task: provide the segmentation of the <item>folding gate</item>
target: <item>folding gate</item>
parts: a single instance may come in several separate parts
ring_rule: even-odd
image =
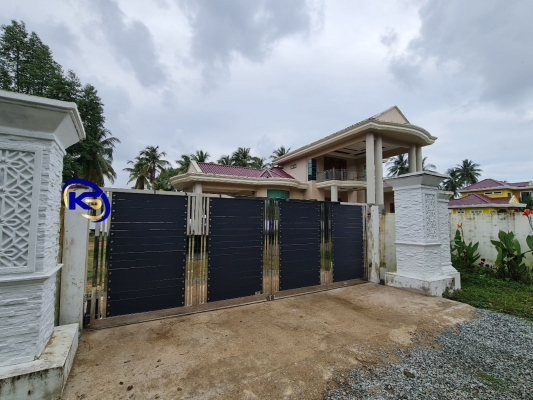
[[[110,220],[104,229],[98,230],[92,272],[92,287],[88,295],[88,309],[90,326],[95,328],[171,315],[194,312],[248,302],[270,300],[277,297],[321,290],[358,283],[365,277],[364,224],[365,206],[326,202],[218,196],[187,193],[155,193],[112,190],[110,194],[112,207]]]

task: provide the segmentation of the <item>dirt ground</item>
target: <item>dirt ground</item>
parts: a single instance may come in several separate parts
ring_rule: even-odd
[[[360,285],[262,303],[96,331],[87,331],[82,334],[76,359],[63,395],[64,399],[267,399],[321,399],[326,387],[334,384],[333,377],[361,363],[395,362],[394,357],[386,355],[388,351],[410,345],[414,332],[430,341],[436,335],[448,327],[471,318],[474,309],[467,305],[398,289],[368,283]]]

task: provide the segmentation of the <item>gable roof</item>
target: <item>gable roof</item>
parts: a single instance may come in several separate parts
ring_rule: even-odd
[[[514,183],[504,182],[492,179],[488,178],[490,179],[485,179],[464,188],[459,192],[465,192],[476,191],[486,189],[505,189],[503,188],[511,189],[533,187],[533,182],[518,182]]]
[[[397,123],[410,124],[408,120],[398,107],[395,105],[369,118],[374,119],[386,122],[393,122]]]
[[[240,177],[257,178],[277,178],[294,179],[293,177],[280,168],[276,167],[265,169],[258,169],[229,165],[225,165],[210,163],[196,162],[202,173],[209,174]]]
[[[479,206],[484,205],[488,206],[493,205],[507,205],[511,204],[514,206],[521,207],[526,205],[518,202],[515,196],[513,196],[510,198],[506,197],[496,198],[492,198],[484,195],[473,193],[464,197],[456,199],[451,199],[449,202],[449,207],[466,206],[470,206],[475,205]]]

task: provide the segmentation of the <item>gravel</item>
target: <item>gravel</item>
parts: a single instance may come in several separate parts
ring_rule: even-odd
[[[408,349],[394,352],[400,359],[398,363],[375,365],[364,365],[336,377],[337,385],[326,392],[324,399],[529,399],[533,399],[533,322],[503,314],[483,310],[479,310],[475,318],[441,334],[431,346],[416,345]]]

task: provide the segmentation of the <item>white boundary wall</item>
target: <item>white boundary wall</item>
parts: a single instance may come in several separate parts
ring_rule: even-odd
[[[466,242],[479,242],[478,252],[482,258],[486,258],[486,263],[493,265],[497,256],[497,252],[490,240],[498,240],[498,233],[500,230],[514,232],[521,245],[523,251],[528,250],[525,240],[528,235],[533,235],[532,231],[527,218],[520,213],[508,214],[483,214],[479,215],[461,214],[449,214],[450,226],[450,239],[454,237],[458,224],[462,224],[462,227]],[[526,264],[533,265],[533,256],[529,252],[526,258]]]

